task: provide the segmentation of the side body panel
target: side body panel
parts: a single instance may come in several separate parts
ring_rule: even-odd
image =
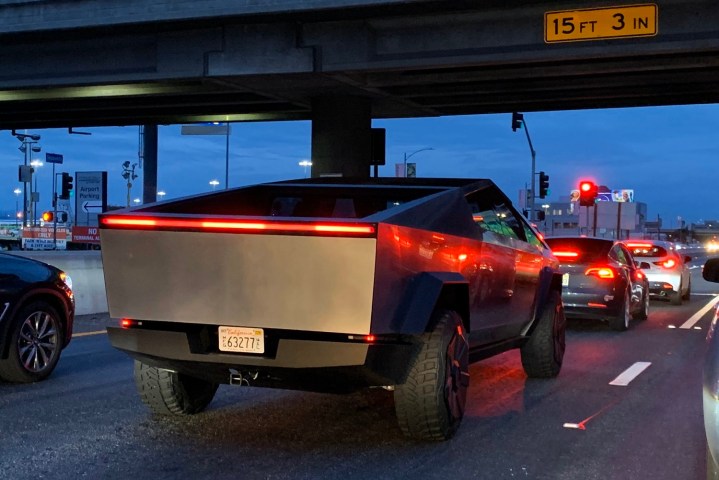
[[[322,332],[365,334],[370,332],[375,265],[375,238],[334,238],[309,236],[118,230],[101,229],[104,268],[110,314],[114,317],[202,324],[255,327]]]

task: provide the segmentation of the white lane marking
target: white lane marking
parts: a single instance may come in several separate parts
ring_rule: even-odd
[[[609,383],[610,385],[621,386],[626,386],[632,381],[647,368],[651,365],[651,362],[636,362],[630,367]]]
[[[678,328],[685,329],[691,329],[713,306],[719,302],[719,296],[714,296],[716,297],[711,300],[701,309],[691,317],[683,324]]]
[[[72,338],[88,336],[95,335],[104,334],[108,333],[104,330],[102,331],[95,331],[80,333],[76,333],[72,335]]]

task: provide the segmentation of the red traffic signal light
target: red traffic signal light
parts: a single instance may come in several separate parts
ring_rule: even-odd
[[[590,181],[581,181],[579,185],[580,197],[579,195],[580,206],[593,206],[595,203],[598,191],[598,187],[594,182]]]

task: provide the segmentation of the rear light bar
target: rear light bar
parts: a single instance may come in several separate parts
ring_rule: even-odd
[[[585,275],[590,276],[595,276],[601,279],[611,279],[615,278],[615,273],[613,269],[609,267],[592,267],[585,270]]]
[[[323,223],[301,222],[269,222],[250,220],[213,219],[183,219],[152,217],[111,216],[101,217],[100,226],[107,228],[119,229],[180,230],[247,233],[282,233],[289,232],[344,235],[368,237],[376,236],[376,225],[357,223]]]
[[[563,258],[578,258],[579,254],[578,252],[570,251],[553,251],[552,253],[556,256],[554,257]]]

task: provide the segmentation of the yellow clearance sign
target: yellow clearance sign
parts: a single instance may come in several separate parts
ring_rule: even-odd
[[[609,7],[577,10],[555,11],[545,13],[545,43],[595,40],[632,37],[655,36],[658,31],[658,7],[654,4],[643,4],[617,7]]]

